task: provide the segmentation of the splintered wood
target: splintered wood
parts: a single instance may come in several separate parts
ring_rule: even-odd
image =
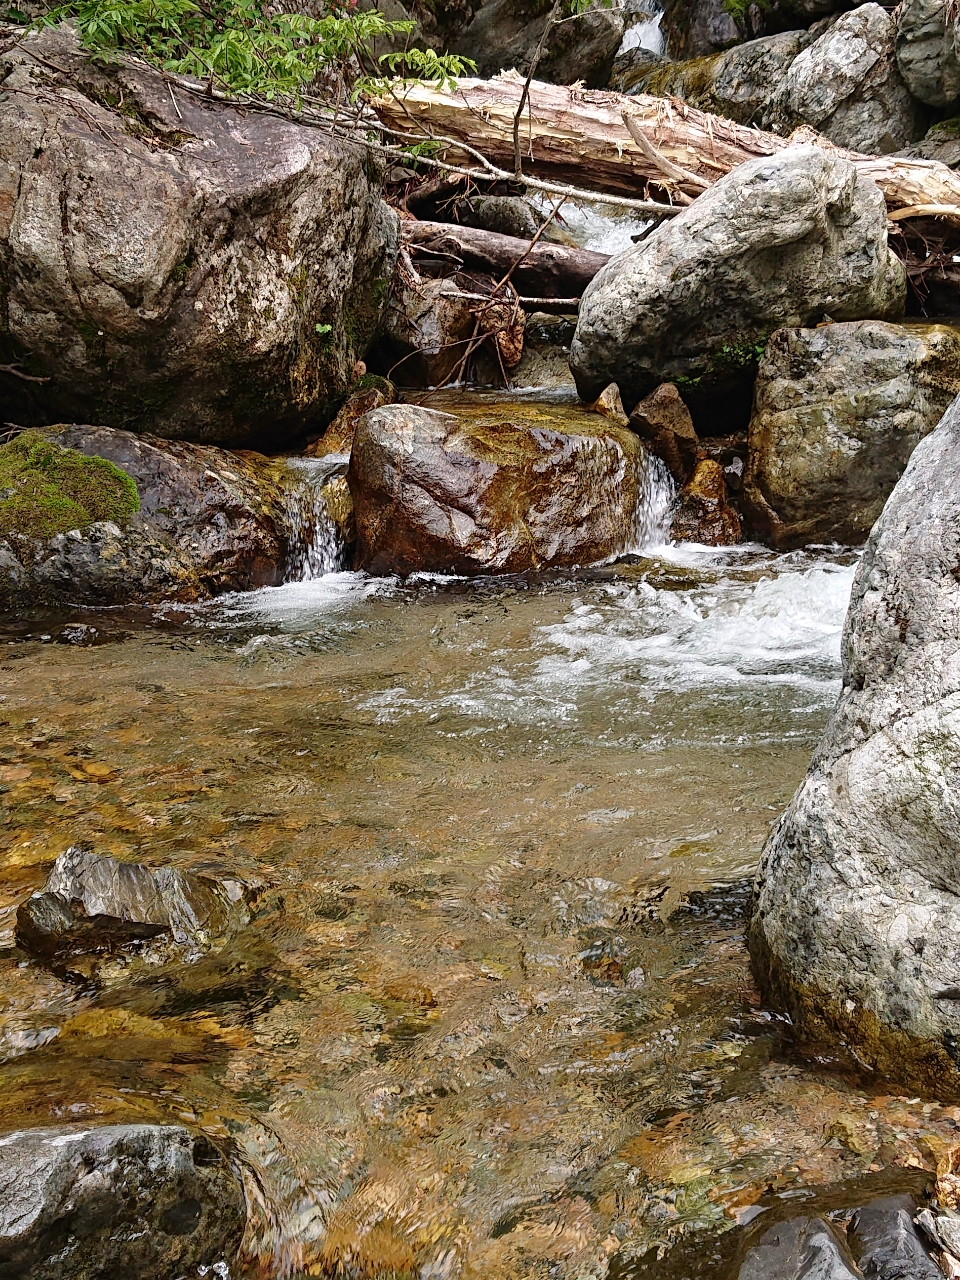
[[[892,156],[867,156],[843,150],[806,127],[785,138],[694,109],[677,100],[644,95],[628,96],[605,90],[594,91],[533,81],[521,122],[520,139],[524,171],[539,178],[625,196],[667,192],[677,203],[686,204],[708,185],[745,161],[777,152],[796,142],[809,142],[849,159],[881,188],[890,210],[903,210],[902,218],[935,209],[938,215],[960,221],[960,175],[939,162]],[[422,84],[395,86],[393,93],[372,103],[382,123],[400,135],[448,140],[443,159],[474,169],[478,168],[476,151],[501,168],[514,169],[513,123],[524,85],[518,74],[507,72],[490,80],[460,79],[455,88],[439,89]]]

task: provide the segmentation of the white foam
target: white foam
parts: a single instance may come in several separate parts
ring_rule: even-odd
[[[618,56],[636,47],[646,49],[658,56],[662,57],[666,49],[666,39],[661,29],[662,11],[652,16],[644,15],[640,20],[626,30],[618,52]]]

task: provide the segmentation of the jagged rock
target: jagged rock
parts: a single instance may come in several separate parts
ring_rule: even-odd
[[[452,279],[425,279],[413,285],[399,279],[395,285],[387,320],[376,353],[377,365],[398,385],[409,387],[428,387],[444,385],[460,366],[474,327],[474,319],[469,303]]]
[[[41,539],[13,537],[0,544],[0,599],[12,602],[29,590],[33,598],[107,604],[163,598],[192,599],[281,582],[292,531],[290,492],[299,483],[282,462],[251,454],[143,436],[99,426],[61,425],[36,432],[40,438],[83,454],[106,458],[135,480],[141,508],[122,524],[106,521]]]
[[[611,383],[600,395],[592,405],[588,406],[589,411],[596,413],[623,427],[627,427],[629,423],[628,417],[624,410],[619,391],[615,383]]]
[[[452,44],[454,51],[475,60],[479,76],[487,77],[514,68],[525,75],[539,44],[553,0],[484,0],[470,23]],[[539,79],[559,84],[571,84],[582,80],[590,88],[601,88],[608,82],[615,57],[623,37],[624,19],[621,8],[594,3],[578,17],[556,25],[548,36],[536,72]]]
[[[960,329],[930,324],[894,325],[873,320],[803,329],[783,329],[774,334],[759,365],[743,501],[753,530],[773,546],[787,548],[814,542],[838,542],[856,546],[866,538],[920,439],[933,430],[960,388]]]
[[[677,541],[690,541],[705,545],[735,545],[741,541],[741,523],[738,514],[729,504],[724,469],[720,463],[711,459],[704,459],[698,462],[691,478],[681,492],[671,526],[670,536]]]
[[[802,1280],[816,1276],[818,1280],[860,1280],[846,1249],[827,1223],[821,1220],[802,1217],[788,1220],[769,1229],[756,1246],[749,1250],[738,1273],[738,1280]]]
[[[0,419],[31,423],[84,419],[169,437],[227,444],[278,444],[317,421],[351,382],[352,370],[382,320],[396,250],[397,220],[374,190],[367,152],[273,113],[237,109],[176,88],[162,74],[141,64],[85,60],[67,27],[22,35],[0,57],[0,327],[10,358],[43,384],[0,374]]]
[[[960,631],[958,627],[960,544],[960,402],[955,401],[936,430],[919,443],[871,534],[856,575],[843,641],[843,690],[807,774],[767,842],[758,871],[755,910],[750,927],[750,950],[765,997],[789,1009],[802,1036],[852,1048],[861,1066],[939,1099],[960,1096],[960,988],[957,984],[960,926],[957,868],[960,864]]]
[[[913,1222],[918,1205],[912,1195],[899,1195],[873,1201],[856,1212],[848,1228],[848,1235],[854,1256],[866,1280],[942,1280],[942,1273],[930,1257]]]
[[[669,60],[645,47],[635,46],[625,50],[619,51],[615,59],[609,86],[619,92],[627,93],[643,91],[647,93],[646,84],[651,73],[670,65]]]
[[[905,149],[901,154],[922,159],[937,161],[951,168],[960,167],[960,119],[954,118],[934,125],[920,141]]]
[[[807,124],[845,149],[877,154],[893,152],[922,136],[924,120],[899,71],[895,56],[896,26],[889,14],[876,3],[868,3],[840,17],[824,34],[797,55],[790,64],[764,118],[764,126],[788,133],[799,124]]]
[[[0,1271],[6,1280],[101,1280],[107,1276],[123,1276],[125,1280],[174,1280],[233,1257],[245,1219],[242,1187],[221,1153],[206,1137],[179,1126],[144,1124],[46,1127],[0,1135]]]
[[[903,0],[896,10],[896,60],[905,83],[915,98],[931,107],[942,110],[954,103],[960,93],[960,18],[955,10],[941,0]]]
[[[505,573],[607,560],[634,542],[645,464],[641,444],[631,432],[592,414],[560,415],[532,406],[527,420],[504,421],[495,409],[458,417],[411,405],[393,405],[371,412],[358,424],[348,477],[355,508],[360,566],[376,574],[442,571],[464,574]]]
[[[676,63],[665,63],[648,67],[645,72],[633,76],[631,86],[635,92],[642,92],[664,97],[678,97],[699,109],[725,116],[743,124],[756,124],[763,118],[771,100],[780,88],[784,76],[796,57],[813,39],[804,31],[789,31],[753,40],[712,56]]]
[[[643,440],[652,453],[663,461],[676,482],[682,486],[690,479],[697,461],[698,439],[690,413],[674,384],[664,383],[637,405],[630,416],[629,425]]]
[[[794,146],[776,155],[745,163],[715,183],[688,208],[656,229],[639,246],[616,257],[600,270],[583,295],[570,363],[582,398],[591,400],[612,380],[618,383],[625,403],[635,403],[664,381],[709,375],[725,348],[742,344],[781,326],[817,323],[826,313],[836,319],[897,316],[902,313],[905,295],[904,268],[887,245],[886,208],[876,184],[858,174],[850,162],[812,146]]]
[[[21,904],[17,911],[16,940],[23,949],[58,968],[74,969],[73,958],[114,952],[125,946],[161,939],[161,949],[154,952],[187,961],[221,949],[229,938],[249,923],[251,891],[242,881],[164,867],[154,871],[142,864],[126,863],[73,845],[57,859],[44,888]],[[78,971],[87,974],[90,967],[82,963]]]
[[[366,413],[396,400],[396,393],[392,384],[386,379],[368,375],[363,381],[370,385],[363,385],[350,395],[322,437],[306,449],[306,456],[319,458],[335,454],[350,454],[357,421]]]

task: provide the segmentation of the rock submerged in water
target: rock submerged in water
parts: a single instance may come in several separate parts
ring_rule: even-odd
[[[374,573],[450,572],[460,574],[505,573],[595,563],[608,559],[631,547],[641,512],[646,461],[640,441],[632,432],[598,416],[578,414],[574,423],[540,409],[533,420],[503,421],[495,413],[460,417],[412,405],[392,405],[372,412],[358,423],[348,477],[354,503],[360,566]]]
[[[855,580],[843,641],[843,691],[807,774],[766,844],[758,872],[749,946],[764,996],[788,1009],[802,1035],[834,1046],[846,1044],[870,1070],[933,1097],[960,1097],[960,897],[960,555],[960,399],[951,406],[938,428],[918,445],[871,534]]]
[[[178,1280],[233,1256],[245,1219],[243,1188],[220,1151],[204,1136],[176,1125],[127,1124],[90,1127],[66,1126],[0,1134],[0,1272],[6,1280],[102,1280],[107,1276],[133,1280]]]
[[[887,244],[887,213],[881,191],[843,158],[804,144],[742,165],[720,179],[681,214],[661,225],[641,244],[609,261],[584,293],[571,352],[571,365],[582,399],[591,400],[611,381],[617,381],[626,404],[634,404],[664,381],[708,377],[727,348],[761,340],[778,327],[816,324],[828,313],[833,319],[894,318],[902,313],[906,290],[904,268]]]
[[[26,951],[54,967],[88,975],[94,970],[89,959],[134,944],[154,943],[157,956],[187,962],[223,948],[227,941],[249,923],[251,890],[241,881],[163,867],[155,871],[141,864],[126,863],[74,845],[58,857],[44,888],[21,904],[17,911],[16,941]]]
[[[744,505],[752,529],[774,548],[790,548],[812,543],[862,544],[920,439],[932,431],[960,389],[960,329],[939,325],[865,321],[821,326],[814,329],[783,329],[772,335],[760,364],[750,429]]]

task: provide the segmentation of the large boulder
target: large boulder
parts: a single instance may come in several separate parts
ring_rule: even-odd
[[[872,154],[894,152],[923,134],[924,118],[901,75],[895,57],[896,25],[892,17],[876,3],[867,3],[841,17],[791,62],[764,118],[765,125],[789,133],[796,125],[807,124],[843,148]]]
[[[767,842],[758,872],[749,940],[755,971],[766,997],[788,1008],[801,1035],[828,1045],[832,1054],[846,1044],[862,1066],[940,1099],[960,1095],[960,589],[960,403],[955,401],[936,430],[919,443],[871,535],[857,572],[843,637],[843,691],[806,776]]]
[[[0,361],[41,382],[0,372],[0,418],[28,424],[84,419],[174,438],[233,445],[278,444],[332,414],[383,314],[396,250],[397,220],[377,195],[368,152],[271,113],[239,110],[183,90],[141,64],[87,62],[67,29],[51,28],[19,38],[0,55]]]
[[[584,293],[570,361],[582,397],[592,399],[612,380],[619,384],[625,404],[633,404],[664,381],[703,379],[716,371],[727,350],[760,339],[782,325],[814,325],[828,314],[834,319],[898,316],[905,300],[905,270],[888,246],[886,208],[879,189],[843,158],[804,144],[744,164],[723,177],[679,215],[663,224],[636,247],[616,257],[601,269]]]
[[[580,80],[592,89],[607,85],[624,32],[623,10],[617,5],[608,7],[594,0],[580,15],[555,25],[546,37],[536,71],[538,79],[569,85]],[[474,60],[479,76],[490,76],[512,68],[526,74],[539,47],[552,6],[552,0],[487,0],[480,7],[472,21],[453,43],[454,51]]]
[[[941,110],[950,106],[960,94],[960,17],[955,9],[941,0],[904,0],[897,8],[896,31],[896,60],[904,81],[915,98],[933,108]]]
[[[464,574],[507,573],[604,561],[633,547],[641,536],[648,460],[635,434],[597,415],[530,408],[526,418],[514,407],[511,421],[495,409],[457,416],[411,405],[392,405],[370,412],[357,426],[348,479],[354,502],[360,566],[378,574],[442,571]]]
[[[11,1132],[0,1136],[0,1272],[6,1280],[99,1280],[115,1276],[130,1280],[173,1280],[204,1273],[220,1263],[232,1263],[245,1217],[242,1187],[221,1152],[204,1136],[174,1125],[123,1124],[45,1128]]]
[[[75,515],[48,533],[38,521],[43,515],[41,493],[29,504],[15,492],[0,491],[0,600],[7,604],[28,597],[105,604],[162,598],[195,599],[228,591],[271,585],[283,580],[292,542],[300,534],[299,493],[304,481],[281,460],[182,442],[168,441],[97,426],[63,425],[26,433],[0,449],[0,480],[7,468],[6,453],[18,453],[30,479],[30,448],[39,444],[37,469],[52,477],[57,466],[77,454],[106,459],[134,481],[140,508],[126,517],[104,518],[94,511],[92,524],[74,523]],[[57,515],[58,492],[51,489],[52,514]]]
[[[857,546],[865,540],[920,439],[932,431],[960,389],[960,329],[928,324],[895,325],[874,320],[802,329],[782,329],[772,336],[759,366],[750,431],[744,502],[754,532],[779,549],[831,541]]]

